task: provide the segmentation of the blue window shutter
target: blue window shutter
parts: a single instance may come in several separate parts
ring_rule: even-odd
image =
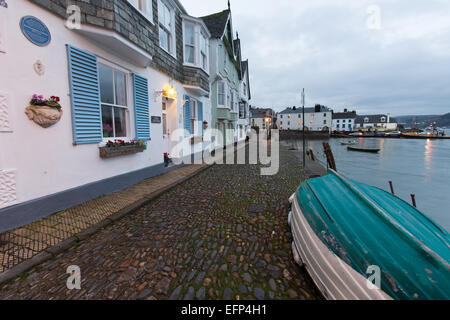
[[[192,134],[191,125],[191,116],[190,101],[190,97],[186,95],[184,97],[185,102],[184,107],[184,129],[188,131],[189,134]]]
[[[198,102],[198,114],[199,130],[200,136],[203,136],[203,103],[199,101]]]
[[[149,105],[148,83],[147,79],[133,73],[134,96],[135,118],[135,122],[136,140],[150,140],[150,128]]]
[[[88,144],[101,142],[103,138],[102,127],[102,120],[98,68],[97,57],[91,54],[71,46],[67,45],[68,60],[71,102],[72,106],[72,121],[74,144]]]

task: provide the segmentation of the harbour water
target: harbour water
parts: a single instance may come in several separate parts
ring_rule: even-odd
[[[389,181],[393,181],[395,194],[411,204],[411,194],[415,194],[418,209],[434,220],[450,232],[450,140],[411,140],[407,139],[355,138],[356,146],[371,148],[380,148],[380,152],[376,154],[348,151],[346,146],[340,144],[348,139],[332,139],[328,141],[333,151],[338,171],[346,177],[390,191]],[[322,141],[308,141],[308,149],[312,149],[321,162],[326,163],[323,154]],[[298,150],[301,150],[301,141],[296,141]]]

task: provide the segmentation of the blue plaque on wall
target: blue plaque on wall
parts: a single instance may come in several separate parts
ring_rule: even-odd
[[[26,16],[21,19],[20,23],[20,27],[23,33],[28,40],[34,44],[42,47],[46,46],[50,43],[51,39],[51,35],[49,30],[44,23],[40,20],[32,16]]]

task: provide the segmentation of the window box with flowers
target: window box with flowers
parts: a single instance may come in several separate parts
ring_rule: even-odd
[[[99,148],[100,152],[100,158],[106,159],[123,156],[135,154],[143,152],[147,147],[144,141],[137,141],[133,140],[129,142],[125,142],[124,140],[113,140],[115,141],[109,140],[105,146]]]
[[[31,104],[26,108],[25,113],[28,117],[30,121],[31,120],[40,126],[44,128],[48,128],[53,125],[60,121],[63,113],[61,105],[59,103],[61,98],[53,96],[48,99],[46,99],[41,95],[34,94],[29,104]]]

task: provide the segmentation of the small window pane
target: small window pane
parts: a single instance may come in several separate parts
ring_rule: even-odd
[[[194,55],[195,52],[194,47],[187,45],[186,48],[185,53],[186,51],[186,62],[190,63],[194,63],[195,62]]]
[[[195,39],[194,30],[194,26],[191,24],[185,23],[186,29],[185,38],[186,44],[189,44],[193,46],[195,45]]]
[[[115,137],[126,137],[126,109],[122,108],[114,108],[114,113],[115,133]]]
[[[115,71],[114,75],[115,77],[116,100],[116,105],[125,106],[127,105],[126,88],[126,76],[123,72]]]
[[[113,78],[113,70],[105,66],[99,64],[100,89],[101,93],[101,101],[104,103],[114,104],[114,99]]]
[[[223,106],[225,103],[225,95],[224,84],[223,82],[219,82],[218,85],[218,104]]]
[[[160,33],[160,46],[164,49],[168,51],[169,51],[169,35],[164,29],[160,27],[159,29]]]
[[[106,138],[114,137],[113,126],[113,108],[108,106],[103,105],[102,108],[102,113],[103,133],[103,137]]]

